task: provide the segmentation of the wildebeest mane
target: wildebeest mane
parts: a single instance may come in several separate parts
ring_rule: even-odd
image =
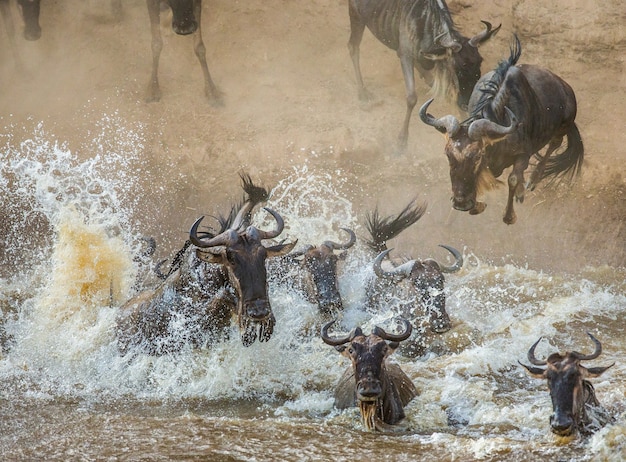
[[[506,90],[502,87],[510,68],[516,65],[519,60],[522,51],[520,41],[516,34],[514,34],[514,41],[510,49],[510,55],[508,59],[500,61],[489,80],[483,83],[482,94],[472,111],[471,115],[464,123],[468,123],[474,120],[485,118],[492,120],[498,120],[497,114],[503,113],[502,100],[508,98]]]
[[[370,238],[365,240],[366,245],[373,250],[378,253],[387,249],[386,242],[395,237],[410,226],[418,221],[423,215],[427,208],[426,204],[415,204],[416,200],[414,199],[396,216],[381,217],[377,207],[373,212],[366,214],[366,228],[369,232]]]

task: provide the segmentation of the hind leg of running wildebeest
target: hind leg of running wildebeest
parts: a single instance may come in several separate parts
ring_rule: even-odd
[[[405,83],[406,97],[406,112],[404,121],[400,132],[398,136],[398,148],[400,151],[404,151],[407,145],[409,126],[412,112],[417,102],[417,97],[415,89],[414,70],[414,65],[412,55],[408,52],[403,52],[400,49],[399,53],[401,65]]]
[[[542,178],[548,159],[553,152],[561,146],[563,138],[562,136],[558,136],[551,140],[544,156],[536,155],[540,159],[531,175],[526,187],[529,191],[533,191],[539,182]]]
[[[360,17],[351,0],[349,6],[349,11],[351,32],[348,44],[349,53],[353,64],[358,90],[358,96],[360,101],[366,102],[370,100],[371,96],[364,85],[360,67],[360,45],[366,25],[365,24]]]
[[[196,17],[198,25],[196,32],[194,34],[194,52],[200,63],[203,72],[204,80],[204,87],[205,95],[214,106],[221,106],[223,102],[221,93],[213,81],[209,71],[206,59],[206,48],[203,41],[201,29],[201,12],[202,4],[201,0],[196,0],[194,3],[194,13]]]
[[[521,159],[514,164],[513,169],[508,178],[509,192],[505,214],[503,220],[507,224],[514,224],[516,220],[516,216],[513,205],[514,197],[519,203],[523,202],[525,189],[524,180],[524,172],[528,165],[528,158]]]
[[[152,70],[146,98],[146,102],[158,102],[161,98],[161,92],[158,80],[158,70],[160,55],[163,47],[163,43],[160,30],[160,0],[147,0],[147,4],[151,29]]]

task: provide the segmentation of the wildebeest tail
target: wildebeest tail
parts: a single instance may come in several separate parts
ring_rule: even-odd
[[[571,181],[575,176],[579,174],[584,160],[584,147],[580,133],[575,123],[572,124],[567,134],[567,149],[559,155],[548,157],[542,178],[551,178],[551,182],[564,178]]]
[[[377,207],[372,213],[368,213],[366,217],[366,227],[371,237],[365,241],[366,245],[378,253],[387,249],[386,242],[395,237],[410,226],[415,223],[422,217],[426,210],[427,206],[425,203],[421,204],[416,204],[415,198],[396,216],[381,217]]]
[[[248,198],[243,200],[248,200],[255,205],[265,201],[269,198],[269,191],[265,188],[261,186],[254,184],[249,174],[245,173],[240,173],[240,177],[242,181],[242,187],[244,191]]]

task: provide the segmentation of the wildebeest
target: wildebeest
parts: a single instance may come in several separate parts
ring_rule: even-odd
[[[276,228],[271,231],[264,231],[248,224],[248,216],[259,200],[259,196],[248,198],[229,227],[215,235],[207,231],[200,233],[198,229],[203,217],[199,218],[192,226],[189,235],[190,244],[186,244],[173,263],[172,270],[167,277],[155,290],[143,292],[130,300],[122,307],[117,322],[118,346],[121,353],[126,354],[133,345],[150,354],[163,354],[179,350],[186,344],[197,347],[226,335],[233,317],[237,318],[243,344],[248,347],[257,339],[267,341],[272,335],[275,322],[267,292],[267,274],[265,264],[267,258],[284,255],[293,249],[296,242],[265,247],[262,240],[276,238],[284,228],[283,218],[276,212],[266,208],[276,221]],[[246,176],[242,176],[245,191],[253,191],[255,187]]]
[[[186,35],[193,34],[194,42],[194,52],[200,63],[204,78],[204,90],[206,96],[213,105],[222,105],[222,97],[221,93],[213,81],[206,60],[206,49],[202,38],[201,23],[202,0],[146,0],[150,19],[152,40],[151,44],[152,52],[152,73],[148,89],[147,102],[155,102],[161,100],[161,92],[158,79],[158,69],[160,56],[163,46],[160,28],[161,3],[165,3],[171,8],[173,16],[172,21],[172,30],[179,35]]]
[[[403,319],[404,331],[399,334],[389,334],[377,325],[367,337],[359,327],[354,328],[346,337],[330,337],[327,332],[335,320],[325,323],[321,330],[321,339],[351,360],[352,364],[343,375],[335,391],[335,406],[341,410],[358,405],[361,413],[363,423],[367,430],[388,430],[405,418],[404,408],[418,393],[411,380],[397,364],[389,363],[388,358],[398,347],[400,342],[407,339],[412,331],[411,323]]]
[[[434,127],[446,136],[445,152],[449,162],[453,196],[452,201],[455,209],[475,214],[481,213],[487,206],[482,202],[477,202],[477,198],[482,192],[495,186],[504,169],[513,166],[508,178],[509,194],[503,221],[508,224],[514,224],[517,218],[513,208],[513,199],[523,202],[525,189],[533,190],[542,179],[571,178],[580,172],[584,155],[584,148],[580,134],[575,122],[577,107],[574,91],[564,80],[545,68],[533,65],[517,64],[521,54],[520,41],[516,36],[508,60],[503,60],[495,70],[484,75],[476,85],[470,99],[470,118],[461,123],[452,115],[436,118],[426,112],[433,99],[421,106],[420,115],[423,122]],[[533,155],[539,160],[526,185],[523,175]],[[562,145],[563,136],[567,136],[567,148],[561,154],[551,155]],[[547,145],[547,150],[543,156],[538,152]]]
[[[390,268],[383,269],[382,262],[388,255],[390,251],[387,247],[387,241],[397,236],[404,230],[419,220],[426,211],[426,205],[420,205],[412,201],[396,216],[381,217],[377,209],[366,217],[366,227],[370,235],[366,243],[376,256],[373,267],[377,278],[367,286],[367,299],[370,306],[375,307],[388,304],[389,298],[396,290],[399,283],[404,280],[408,281],[410,287],[409,291],[414,294],[403,309],[403,316],[407,317],[408,312],[425,309],[429,314],[430,327],[434,332],[442,333],[451,329],[452,325],[445,306],[446,302],[444,288],[445,280],[444,273],[455,273],[462,267],[463,261],[462,254],[450,246],[440,245],[454,255],[455,263],[451,266],[441,265],[432,259],[420,260],[414,259],[402,262],[395,262],[389,259]]]
[[[415,91],[414,68],[431,86],[435,86],[436,92],[450,96],[463,110],[467,106],[471,92],[481,75],[480,69],[482,58],[477,47],[497,33],[501,26],[493,29],[490,23],[483,21],[487,29],[470,39],[461,35],[456,29],[447,6],[444,0],[349,0],[349,10],[351,33],[348,45],[356,76],[360,100],[368,100],[369,96],[364,85],[360,68],[360,45],[365,27],[369,29],[377,39],[390,48],[396,51],[400,60],[406,88],[406,115],[398,139],[400,149],[406,148],[410,120],[413,109],[417,102],[417,96]]]
[[[310,245],[286,255],[280,262],[284,266],[281,271],[289,279],[289,283],[301,290],[310,302],[317,304],[321,315],[325,317],[337,317],[343,310],[343,305],[338,285],[337,262],[347,256],[345,252],[338,255],[334,251],[350,249],[356,243],[356,234],[348,228],[340,228],[349,235],[348,241],[341,243],[327,240],[318,246]],[[297,263],[294,277],[290,263]]]
[[[583,434],[592,432],[607,423],[607,416],[596,397],[594,387],[588,379],[598,377],[614,364],[604,367],[597,367],[589,368],[582,366],[579,362],[596,359],[602,353],[601,343],[590,333],[588,334],[596,346],[593,354],[585,355],[574,351],[563,354],[553,353],[545,360],[538,360],[535,356],[535,349],[541,338],[530,347],[527,356],[529,361],[535,366],[546,366],[546,368],[528,366],[520,363],[533,377],[547,380],[553,407],[553,413],[550,418],[550,424],[552,432],[560,436],[569,436],[577,430]],[[595,422],[592,416],[596,417]]]

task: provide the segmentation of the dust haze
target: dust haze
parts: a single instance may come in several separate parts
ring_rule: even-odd
[[[522,39],[522,62],[543,65],[561,76],[574,88],[578,102],[577,122],[586,150],[582,176],[570,187],[539,187],[516,206],[517,223],[508,227],[502,221],[507,193],[505,185],[486,195],[487,210],[477,217],[453,210],[443,136],[421,123],[415,110],[410,129],[408,149],[402,156],[394,153],[395,142],[405,110],[404,87],[398,57],[366,31],[361,48],[361,63],[365,83],[375,99],[367,105],[359,102],[347,44],[349,28],[347,0],[204,0],[202,24],[210,71],[224,96],[224,107],[212,107],[203,96],[202,75],[192,48],[192,38],[175,36],[164,17],[162,24],[164,43],[159,75],[163,97],[159,103],[144,103],[151,65],[149,21],[144,0],[123,0],[123,20],[115,23],[105,0],[42,0],[41,14],[42,38],[36,42],[17,41],[25,66],[24,72],[16,69],[3,26],[0,33],[0,126],[14,145],[29,138],[38,124],[83,159],[94,155],[92,137],[101,131],[103,115],[113,115],[142,134],[142,169],[137,181],[135,224],[160,240],[159,254],[164,258],[183,241],[189,226],[199,215],[225,210],[242,195],[238,174],[242,170],[269,187],[301,167],[342,177],[342,195],[350,200],[362,226],[366,213],[377,206],[383,214],[399,212],[414,197],[428,203],[428,213],[392,246],[417,258],[440,257],[446,253],[436,245],[446,243],[494,264],[513,263],[537,269],[575,271],[587,265],[626,266],[626,78],[624,74],[626,8],[621,0],[605,0],[601,9],[594,0],[559,0],[545,3],[527,0],[448,1],[458,29],[467,37],[482,30],[481,19],[503,27],[499,33],[481,47],[484,74],[508,55],[513,31]],[[124,143],[123,131],[104,132],[104,143],[114,149]],[[448,102],[435,100],[432,113],[461,115]],[[427,85],[417,78],[418,106],[429,97]]]

